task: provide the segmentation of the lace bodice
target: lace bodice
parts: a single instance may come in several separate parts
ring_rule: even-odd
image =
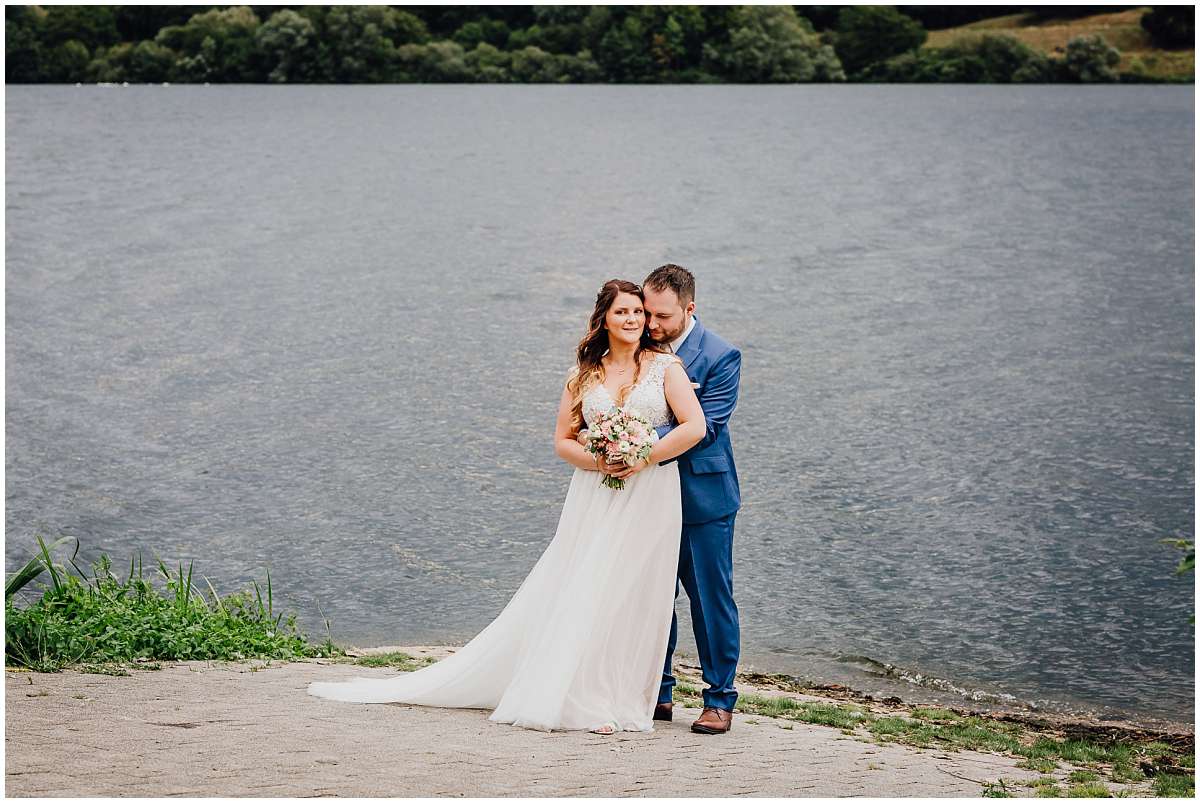
[[[665,396],[664,383],[666,368],[678,358],[671,354],[660,353],[655,355],[637,385],[627,393],[625,407],[635,410],[648,418],[654,428],[670,423],[671,415]],[[598,414],[611,408],[616,402],[602,384],[597,384],[584,395],[582,409],[585,423],[590,427]]]

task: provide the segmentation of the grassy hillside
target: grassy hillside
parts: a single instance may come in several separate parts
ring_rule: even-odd
[[[1098,34],[1120,51],[1122,58],[1117,68],[1119,72],[1141,71],[1153,77],[1184,77],[1194,80],[1194,49],[1168,50],[1156,47],[1140,24],[1141,17],[1150,7],[1095,15],[1077,19],[1037,21],[1032,14],[1016,14],[992,18],[953,28],[929,32],[925,48],[945,47],[958,38],[993,33],[1010,35],[1049,55],[1062,55],[1070,38],[1081,35]]]

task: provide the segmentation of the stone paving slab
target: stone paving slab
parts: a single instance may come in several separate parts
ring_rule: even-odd
[[[435,708],[397,704],[349,704],[312,697],[305,690],[311,681],[394,674],[397,670],[315,661],[288,662],[171,662],[158,671],[134,671],[131,677],[78,673],[6,672],[6,795],[10,797],[107,796],[208,796],[299,797],[303,796],[630,797],[980,797],[984,782],[1035,778],[1038,773],[1016,768],[1017,759],[974,751],[951,752],[861,742],[833,728],[739,713],[728,735],[696,735],[688,728],[700,711],[677,707],[673,723],[655,722],[655,732],[606,736],[577,731],[539,732],[488,721],[488,710]]]

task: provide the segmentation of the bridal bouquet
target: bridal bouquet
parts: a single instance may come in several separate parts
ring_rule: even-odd
[[[614,406],[607,412],[600,414],[587,432],[587,451],[592,454],[604,456],[610,464],[623,463],[629,467],[649,457],[657,433],[647,418],[635,412]],[[601,485],[617,490],[625,488],[625,480],[605,475]]]

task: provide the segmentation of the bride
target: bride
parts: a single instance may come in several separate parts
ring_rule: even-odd
[[[651,731],[673,610],[682,518],[678,463],[659,464],[682,454],[702,439],[705,429],[703,412],[681,361],[649,337],[641,287],[628,281],[610,280],[602,287],[561,398],[554,437],[556,454],[575,467],[554,538],[500,614],[464,647],[437,663],[402,676],[311,683],[307,691],[316,696],[355,704],[396,702],[445,707],[493,709],[492,721],[541,730],[588,730],[606,735],[620,730]],[[615,405],[638,411],[656,427],[669,423],[672,414],[679,424],[654,444],[648,458],[632,467],[610,467],[586,451],[576,439],[579,430]],[[606,474],[624,478],[625,488],[616,491],[601,484]]]

